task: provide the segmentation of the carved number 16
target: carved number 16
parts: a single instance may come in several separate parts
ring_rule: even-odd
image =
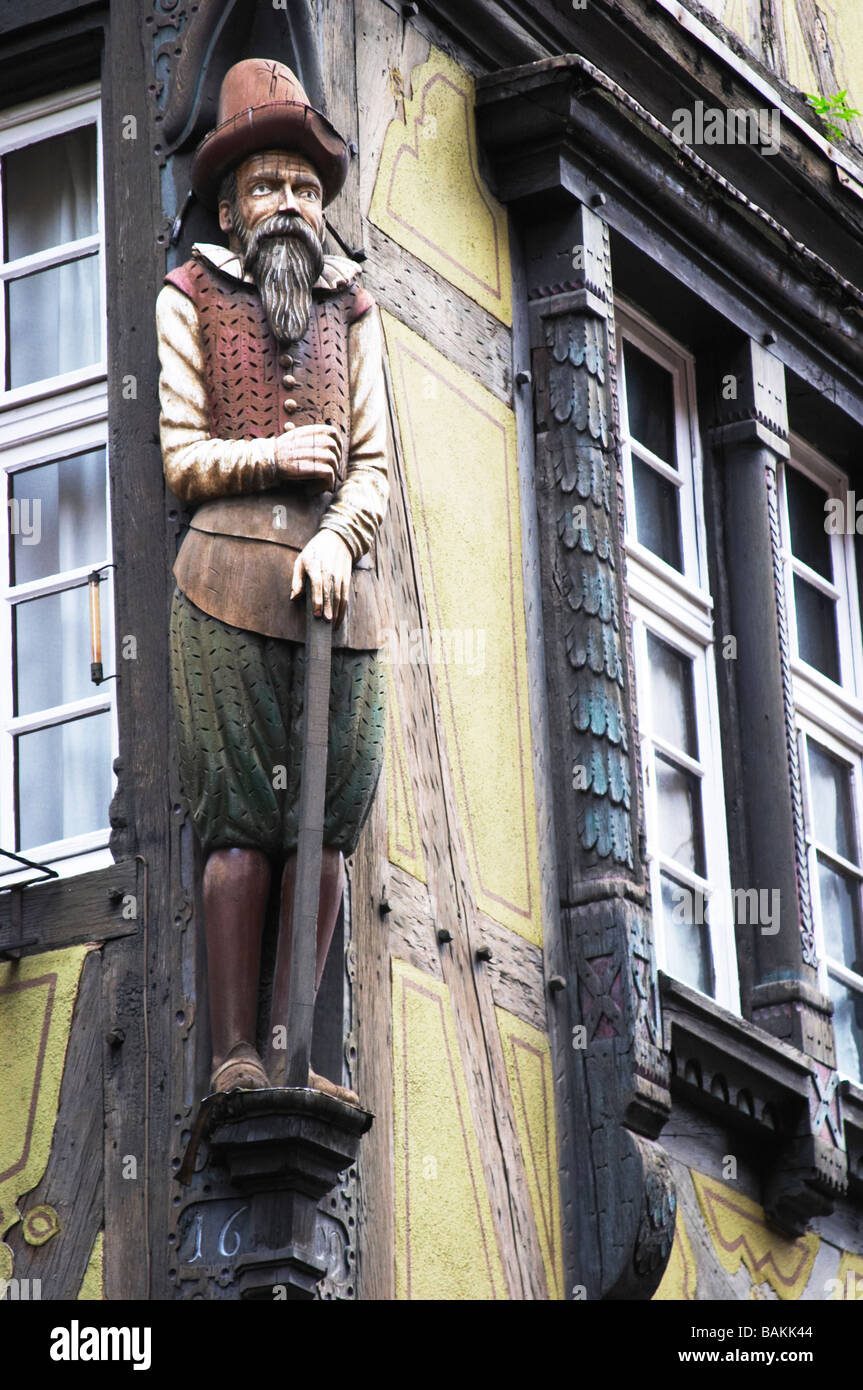
[[[239,1252],[241,1241],[239,1231],[233,1231],[230,1250],[227,1243],[232,1224],[249,1208],[245,1206],[236,1210],[224,1223],[219,1234],[218,1243],[218,1254],[224,1258],[232,1258]],[[191,1264],[202,1257],[203,1213],[199,1211],[195,1216],[194,1223],[195,1251],[193,1255],[186,1263]]]

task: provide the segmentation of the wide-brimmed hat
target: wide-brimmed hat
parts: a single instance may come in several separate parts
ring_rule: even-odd
[[[233,65],[226,74],[220,90],[216,125],[196,149],[190,178],[196,195],[206,206],[215,207],[220,184],[225,175],[251,154],[270,149],[281,149],[302,154],[314,165],[323,186],[325,204],[330,202],[343,187],[350,159],[346,142],[322,114],[311,107],[300,81],[288,67],[272,60],[248,59]]]

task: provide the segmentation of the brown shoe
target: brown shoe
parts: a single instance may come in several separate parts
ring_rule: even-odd
[[[232,1048],[225,1060],[213,1071],[210,1082],[211,1093],[226,1092],[236,1089],[256,1090],[261,1089],[269,1089],[271,1085],[258,1052],[248,1043],[240,1042]]]
[[[363,1108],[358,1096],[353,1090],[340,1086],[317,1074],[310,1068],[308,1082],[308,1087],[319,1091],[358,1108]]]

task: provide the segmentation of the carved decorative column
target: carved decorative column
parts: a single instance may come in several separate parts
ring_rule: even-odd
[[[617,368],[608,230],[599,216],[570,193],[562,173],[566,156],[566,122],[545,103],[537,65],[481,82],[477,108],[480,131],[497,173],[497,192],[511,204],[523,234],[531,339],[537,491],[554,807],[566,988],[555,995],[557,1011],[569,1010],[565,1092],[559,1101],[576,1112],[576,1170],[564,1175],[564,1197],[577,1211],[577,1276],[588,1298],[649,1298],[661,1279],[673,1239],[676,1203],[670,1168],[656,1139],[670,1110],[668,1063],[662,1047],[647,881],[641,854],[642,821],[629,628],[624,582],[622,488],[617,423]]]
[[[790,456],[784,366],[764,347],[749,339],[720,362],[721,377],[736,382],[736,399],[722,402],[720,418],[710,433],[714,453],[721,456],[731,630],[737,642],[736,681],[745,783],[743,799],[749,855],[747,888],[781,893],[779,930],[752,927],[755,975],[748,1008],[754,1023],[806,1053],[815,1063],[808,1115],[801,1117],[798,1135],[786,1149],[781,1166],[765,1180],[765,1206],[777,1222],[792,1231],[803,1231],[809,1218],[831,1210],[830,1197],[846,1188],[847,1166],[839,1111],[831,1001],[819,991],[811,906],[780,537],[777,465]]]

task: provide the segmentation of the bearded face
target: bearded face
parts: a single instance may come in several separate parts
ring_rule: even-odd
[[[324,259],[322,240],[300,212],[274,212],[250,225],[243,213],[235,175],[229,175],[222,190],[222,201],[229,202],[233,234],[236,238],[245,270],[250,274],[260,293],[265,313],[276,340],[280,343],[296,342],[303,337],[307,329],[312,305],[312,289],[322,270]]]

